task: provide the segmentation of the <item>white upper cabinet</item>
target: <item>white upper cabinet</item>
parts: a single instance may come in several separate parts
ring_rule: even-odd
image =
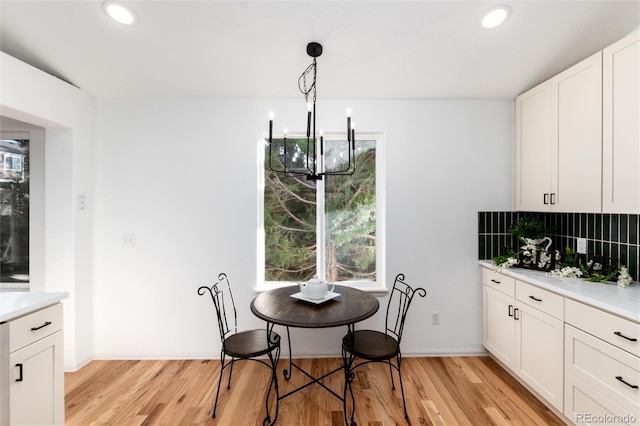
[[[640,42],[640,29],[636,31],[603,51],[603,213],[640,213]]]
[[[592,212],[601,212],[602,157],[602,52],[598,52],[560,74],[517,97],[515,107],[516,114],[515,155],[515,209],[523,211]]]
[[[515,157],[516,171],[515,175],[516,209],[527,211],[544,211],[549,210],[549,201],[552,185],[552,173],[554,169],[552,161],[557,161],[553,154],[557,146],[557,94],[552,83],[548,81],[530,90],[517,98],[515,108],[516,114]]]

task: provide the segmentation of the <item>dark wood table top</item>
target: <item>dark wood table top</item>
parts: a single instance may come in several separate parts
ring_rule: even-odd
[[[374,315],[380,307],[377,298],[366,292],[354,288],[336,285],[333,291],[341,295],[320,304],[315,304],[292,298],[291,295],[299,292],[299,286],[288,286],[267,291],[254,298],[250,306],[252,312],[259,318],[275,324],[293,327],[308,328],[326,328],[352,324],[361,321]]]

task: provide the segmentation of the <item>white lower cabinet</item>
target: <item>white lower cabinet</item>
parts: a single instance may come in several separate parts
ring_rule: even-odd
[[[619,424],[640,425],[640,324],[628,318],[624,318],[526,282],[527,276],[517,279],[482,267],[482,345],[515,376],[523,382],[551,407],[564,415],[564,420],[578,424]]]
[[[483,346],[505,365],[510,366],[515,363],[515,330],[516,324],[513,318],[513,314],[515,307],[515,303],[513,297],[509,296],[486,285],[483,285]]]
[[[576,377],[572,374],[567,372],[565,375],[565,416],[575,424],[586,425],[611,424],[616,424],[637,425],[639,421],[637,417],[627,412],[597,390]]]
[[[640,358],[638,354],[640,334],[640,325],[577,302],[568,299],[566,303],[565,346],[565,416],[576,423],[584,423],[584,415],[600,416],[600,421],[594,418],[593,422],[605,423],[640,424]]]
[[[8,374],[3,374],[4,379],[8,379],[8,403],[8,412],[0,416],[0,423],[4,424],[8,418],[8,424],[13,426],[26,425],[64,425],[64,389],[62,311],[62,304],[57,304],[8,322],[8,354],[0,358],[4,361],[8,360],[8,366],[2,366],[8,370]]]
[[[517,323],[516,332],[516,373],[531,387],[559,411],[563,411],[563,349],[564,345],[563,338],[563,321],[519,301],[516,306]]]
[[[562,297],[548,292],[536,290],[534,286],[515,280],[515,288],[509,285],[514,279],[485,269],[483,273],[483,299],[482,316],[483,346],[522,380],[537,392],[559,411],[563,412],[563,348],[564,342],[563,321],[549,313],[557,314],[558,300],[562,315]],[[501,292],[495,288],[500,285]]]

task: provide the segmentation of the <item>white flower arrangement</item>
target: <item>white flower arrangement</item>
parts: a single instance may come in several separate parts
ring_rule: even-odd
[[[620,287],[628,287],[629,285],[633,280],[626,267],[621,267],[620,270],[618,277],[617,285]]]
[[[522,238],[524,245],[520,246],[520,251],[517,253],[510,252],[506,255],[494,258],[498,272],[506,268],[519,265],[528,268],[536,268],[542,270],[553,266],[552,259],[558,262],[564,259],[559,251],[552,252],[547,251],[548,245],[546,248],[536,244],[538,241]],[[566,266],[547,271],[547,275],[558,277],[575,278],[582,278],[588,281],[606,283],[617,279],[617,285],[621,287],[627,287],[634,281],[625,265],[621,265],[606,274],[602,272],[604,269],[601,263],[589,260],[585,266]],[[570,255],[574,253],[567,247],[567,253]]]
[[[583,274],[581,270],[576,267],[567,266],[560,269],[556,269],[549,272],[549,275],[559,277],[580,278]]]

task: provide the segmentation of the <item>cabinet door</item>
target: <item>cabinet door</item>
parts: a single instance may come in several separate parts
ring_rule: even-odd
[[[552,161],[552,155],[557,142],[557,98],[554,86],[550,82],[546,82],[517,97],[515,108],[516,115],[515,154],[515,209],[523,211],[548,211],[549,207],[553,166]]]
[[[636,31],[603,51],[603,211],[609,213],[640,213],[640,207],[640,137],[640,31]]]
[[[520,302],[516,303],[516,362],[514,368],[517,374],[528,384],[556,408],[561,412],[563,411],[563,397],[564,333],[563,321],[558,319]]]
[[[515,301],[514,298],[485,285],[483,285],[483,298],[482,313],[483,317],[482,326],[483,346],[498,359],[503,362],[506,366],[511,367],[514,361],[515,353],[515,322],[513,318],[514,305]]]
[[[63,336],[61,330],[49,336],[10,354],[9,358],[11,370],[9,392],[9,413],[11,425],[45,425],[64,424],[64,403],[63,358],[62,350],[63,344]]]
[[[565,394],[564,415],[576,424],[595,425],[605,424],[628,425],[638,425],[638,418],[613,402],[601,393],[567,371],[565,374]]]
[[[552,191],[552,210],[566,212],[601,212],[601,204],[602,124],[602,53],[599,52],[555,77],[558,94],[558,134],[557,169],[552,171],[557,177],[551,181],[557,186]]]

